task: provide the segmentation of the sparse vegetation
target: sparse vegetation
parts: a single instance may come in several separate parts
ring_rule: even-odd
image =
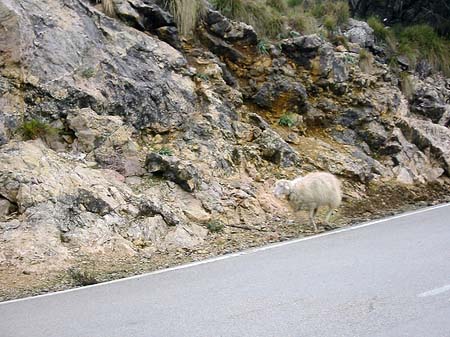
[[[384,24],[380,21],[378,17],[372,16],[367,19],[367,22],[372,29],[374,30],[374,34],[376,38],[380,41],[386,41],[387,38],[391,31],[387,29]]]
[[[196,76],[195,77],[202,80],[207,81],[209,80],[209,76],[207,74],[203,73],[198,73],[194,75]]]
[[[399,49],[399,53],[406,55],[414,64],[419,59],[424,59],[430,63],[435,70],[441,71],[448,75],[450,74],[450,42],[444,38],[439,36],[431,26],[423,24],[396,29],[397,33]]]
[[[95,69],[91,67],[89,67],[82,70],[81,75],[82,77],[86,78],[90,78],[94,76],[95,74]]]
[[[289,127],[289,128],[295,125],[295,121],[292,115],[288,114],[284,114],[286,115],[281,116],[278,123],[280,126]]]
[[[400,72],[399,76],[400,80],[400,88],[405,97],[409,99],[413,96],[415,90],[413,80],[412,80],[410,75],[406,72]]]
[[[171,156],[173,155],[173,151],[170,148],[166,147],[162,147],[159,151],[158,149],[158,154],[167,156]]]
[[[361,48],[359,52],[359,66],[362,71],[366,73],[370,73],[372,70],[372,65],[374,61],[374,57],[373,57],[372,53],[367,50],[363,48]]]
[[[304,0],[287,0],[288,6],[290,7],[294,7],[302,5],[302,2],[303,4]]]
[[[69,274],[72,279],[77,286],[84,286],[96,284],[99,282],[95,277],[92,272],[91,272],[84,270],[74,268],[70,268],[68,271]]]
[[[49,137],[57,134],[58,130],[54,128],[47,123],[43,121],[36,119],[32,119],[24,122],[18,129],[18,132],[24,140],[33,140],[38,138],[45,139]]]
[[[262,39],[258,42],[257,46],[258,52],[261,54],[267,55],[268,54],[269,44],[267,40],[263,39]]]
[[[218,220],[211,220],[207,225],[207,229],[212,233],[214,233],[222,231],[224,227],[224,224]]]
[[[259,35],[263,37],[270,38],[285,36],[293,29],[305,34],[315,33],[319,31],[319,23],[321,23],[330,31],[334,31],[341,25],[348,21],[349,15],[349,8],[346,1],[318,0],[314,2],[299,0],[250,0],[246,1],[240,0],[212,0],[215,7],[225,15],[233,19],[245,22],[253,26]],[[288,25],[291,29],[286,29]]]
[[[164,7],[173,15],[180,33],[185,36],[192,36],[196,26],[199,20],[202,16],[204,12],[205,8],[205,3],[201,0],[164,0]]]

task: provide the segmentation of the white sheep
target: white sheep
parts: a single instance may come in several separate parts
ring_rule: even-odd
[[[314,217],[317,211],[320,206],[328,206],[329,210],[324,221],[329,225],[329,219],[333,210],[340,205],[342,198],[342,194],[339,180],[332,174],[324,172],[314,172],[303,177],[299,177],[293,180],[277,180],[273,193],[278,198],[286,198],[294,211],[298,211],[303,208],[310,210],[309,217],[310,225],[314,225],[314,229],[317,233],[317,227],[314,221]]]

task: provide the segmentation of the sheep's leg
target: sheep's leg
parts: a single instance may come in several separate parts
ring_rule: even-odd
[[[329,210],[327,214],[326,213],[325,221],[328,226],[332,227],[329,221],[331,215],[333,211],[333,209],[330,205],[329,207]]]
[[[310,211],[309,218],[310,222],[310,226],[312,224],[314,228],[314,231],[317,232],[318,230],[315,222],[314,221],[314,216],[316,215],[317,209],[318,208],[312,208]]]

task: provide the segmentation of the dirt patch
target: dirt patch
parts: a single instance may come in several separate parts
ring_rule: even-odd
[[[2,301],[78,287],[89,284],[99,283],[134,275],[140,274],[243,250],[250,248],[306,236],[315,235],[308,225],[307,212],[299,212],[291,223],[273,222],[268,225],[254,226],[226,226],[220,233],[211,233],[204,244],[194,249],[179,249],[175,251],[159,251],[151,256],[141,256],[136,258],[118,259],[113,256],[100,256],[94,261],[83,256],[78,256],[64,271],[48,273],[35,273],[13,269],[9,269],[5,266],[0,266],[0,300]],[[372,184],[368,188],[366,197],[359,199],[347,199],[332,220],[335,227],[343,227],[369,220],[380,218],[406,211],[450,201],[450,185],[447,181],[426,185],[410,187],[403,185],[389,183],[381,184]],[[319,228],[321,233],[332,229],[320,223]],[[325,212],[320,212],[318,216],[322,220]]]

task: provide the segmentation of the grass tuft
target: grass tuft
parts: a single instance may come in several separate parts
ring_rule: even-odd
[[[224,224],[217,220],[211,220],[207,225],[207,230],[208,228],[209,232],[214,233],[222,231],[224,228]]]
[[[24,140],[33,140],[39,138],[44,139],[44,140],[48,137],[58,134],[58,129],[52,127],[45,122],[37,119],[33,119],[23,123],[18,129],[18,133],[21,135]]]

